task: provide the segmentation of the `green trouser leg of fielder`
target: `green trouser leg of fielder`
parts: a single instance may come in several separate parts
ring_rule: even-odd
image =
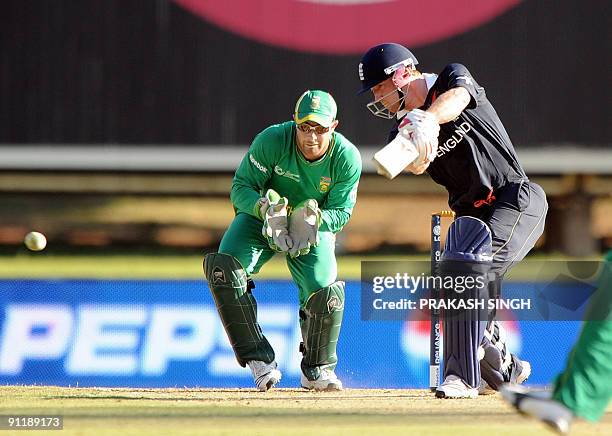
[[[312,293],[300,311],[300,324],[304,341],[302,345],[303,357],[301,364],[302,373],[310,380],[316,380],[324,369],[334,370],[337,362],[336,348],[339,336],[343,315],[345,295],[344,288],[344,282],[336,282],[331,285]]]
[[[238,213],[222,238],[218,255],[224,255],[234,260],[234,276],[240,275],[235,271],[241,269],[244,283],[225,284],[226,288],[218,288],[215,283],[213,271],[207,272],[207,276],[218,310],[239,363],[243,366],[249,360],[259,360],[269,363],[274,359],[274,353],[256,320],[256,300],[250,292],[243,293],[239,303],[227,288],[235,289],[236,285],[245,290],[247,278],[258,273],[262,266],[272,258],[275,253],[269,246],[261,231],[263,222],[250,215]],[[320,242],[318,246],[311,249],[309,254],[292,259],[290,256],[286,256],[288,268],[299,290],[300,309],[304,309],[308,298],[318,290],[328,287],[335,282],[337,273],[335,254],[335,236],[329,232],[319,232]],[[220,306],[217,295],[230,295],[229,299],[230,303]],[[245,317],[242,310],[246,308],[250,309],[243,311],[250,316]],[[208,260],[209,254],[205,262],[208,266]]]
[[[591,421],[596,421],[602,416],[612,396],[612,342],[612,275],[610,270],[612,263],[612,256],[608,254],[598,289],[593,296],[578,340],[569,356],[566,368],[556,380],[553,398],[566,406],[576,415]]]

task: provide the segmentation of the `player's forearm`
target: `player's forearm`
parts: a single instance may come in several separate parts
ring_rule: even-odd
[[[321,211],[321,225],[319,230],[323,231],[327,231],[335,233],[339,232],[346,225],[350,218],[351,214],[347,211],[343,209],[326,209]]]
[[[234,182],[230,195],[231,202],[237,210],[237,211],[247,213],[257,217],[254,211],[255,205],[261,197],[260,194],[251,187]]]
[[[469,103],[471,98],[469,93],[464,87],[457,87],[447,91],[440,95],[426,111],[434,115],[438,121],[438,124],[443,124],[456,119],[467,106]]]

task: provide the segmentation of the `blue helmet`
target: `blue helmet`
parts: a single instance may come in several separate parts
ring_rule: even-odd
[[[359,76],[362,86],[358,93],[359,94],[369,91],[373,87],[382,82],[393,75],[393,73],[401,67],[411,66],[413,67],[419,63],[410,50],[401,45],[393,43],[384,43],[371,48],[364,54],[359,65]]]

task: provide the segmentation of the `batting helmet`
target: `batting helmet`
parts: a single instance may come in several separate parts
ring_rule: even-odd
[[[371,48],[364,54],[359,65],[359,76],[362,86],[358,94],[364,93],[393,75],[394,72],[403,66],[414,66],[418,64],[416,57],[408,49],[401,45],[393,43],[384,43]]]

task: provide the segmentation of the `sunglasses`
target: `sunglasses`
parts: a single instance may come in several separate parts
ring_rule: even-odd
[[[330,131],[330,127],[324,127],[320,125],[313,126],[305,123],[301,123],[303,124],[297,124],[297,129],[302,132],[308,134],[314,131],[317,135],[321,135],[326,133]]]

